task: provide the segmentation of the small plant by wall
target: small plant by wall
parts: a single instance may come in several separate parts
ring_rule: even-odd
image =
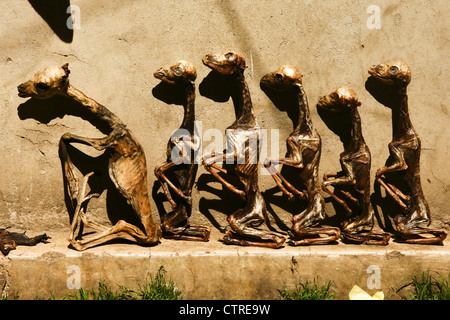
[[[320,285],[319,280],[315,278],[311,283],[311,281],[307,281],[304,283],[299,282],[293,290],[282,288],[278,290],[281,296],[281,300],[330,300],[334,299],[335,293],[329,290],[332,284],[332,281],[327,281]]]
[[[100,280],[97,289],[87,290],[81,287],[77,292],[61,298],[67,300],[182,300],[182,294],[175,285],[172,279],[167,277],[167,272],[162,265],[158,270],[155,276],[151,276],[149,281],[140,286],[139,290],[132,290],[122,286],[117,290],[112,290],[105,281]]]
[[[406,278],[409,279],[408,283],[399,288],[396,292],[404,300],[450,300],[450,271],[447,277],[435,272],[426,271]],[[407,294],[401,293],[405,289],[413,290]]]

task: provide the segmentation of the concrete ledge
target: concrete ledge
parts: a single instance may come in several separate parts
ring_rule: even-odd
[[[183,299],[232,299],[237,300],[280,299],[278,289],[282,287],[293,288],[298,281],[313,280],[316,276],[321,281],[332,280],[336,299],[348,299],[348,294],[355,283],[371,294],[379,290],[367,289],[367,279],[375,273],[368,273],[369,266],[376,266],[374,270],[379,270],[381,288],[384,292],[386,299],[400,299],[392,290],[406,283],[404,277],[427,270],[437,271],[445,275],[450,271],[450,244],[447,240],[444,246],[416,245],[414,246],[392,242],[387,246],[363,246],[342,244],[301,247],[286,246],[278,250],[261,248],[228,246],[219,241],[223,236],[217,231],[213,229],[211,241],[204,243],[164,240],[160,245],[153,247],[143,247],[127,243],[117,243],[105,245],[80,252],[68,248],[67,233],[51,233],[51,243],[28,247],[21,246],[7,256],[0,258],[0,274],[4,290],[9,293],[18,292],[21,299],[47,298],[52,293],[58,298],[70,292],[69,287],[78,276],[82,287],[89,288],[97,286],[99,280],[105,280],[112,285],[121,285],[131,288],[137,288],[142,284],[163,265],[183,294]]]

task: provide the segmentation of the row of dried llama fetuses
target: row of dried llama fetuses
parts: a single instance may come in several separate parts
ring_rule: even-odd
[[[358,107],[361,103],[352,89],[341,87],[320,99],[317,105],[318,109],[330,114],[338,113],[350,122],[350,138],[340,157],[342,172],[325,174],[321,185],[318,175],[321,152],[321,139],[311,120],[307,98],[302,81],[302,75],[295,67],[285,65],[261,78],[261,87],[266,90],[297,97],[299,118],[294,130],[287,139],[287,157],[266,159],[264,164],[279,188],[290,200],[294,197],[303,198],[306,203],[304,210],[293,216],[291,230],[286,234],[261,228],[267,217],[265,200],[258,186],[258,154],[261,132],[255,117],[249,90],[244,74],[246,67],[245,57],[232,50],[222,53],[207,55],[203,58],[203,64],[221,74],[229,77],[234,84],[236,121],[227,129],[227,151],[222,154],[203,155],[203,167],[227,188],[244,199],[244,206],[227,217],[228,224],[223,241],[227,244],[281,248],[286,241],[292,245],[303,245],[332,243],[341,238],[345,243],[388,245],[392,234],[374,227],[374,213],[370,200],[370,176],[371,154],[363,138]],[[153,221],[147,185],[147,169],[144,151],[134,135],[115,114],[71,85],[68,65],[47,67],[37,72],[32,79],[18,86],[19,96],[25,98],[47,99],[60,94],[75,101],[109,128],[109,135],[99,139],[86,138],[67,133],[60,138],[59,149],[67,192],[75,209],[69,237],[70,245],[77,250],[84,250],[117,238],[129,240],[142,245],[154,245],[160,242],[161,237],[180,240],[209,241],[209,227],[189,225],[192,208],[191,194],[198,167],[194,155],[199,147],[199,138],[195,136],[195,92],[196,68],[190,61],[181,60],[174,64],[160,68],[153,75],[161,81],[183,87],[185,93],[184,118],[180,128],[185,129],[189,136],[169,140],[167,147],[167,160],[155,168],[155,173],[173,210],[162,216],[160,227]],[[369,74],[390,88],[392,108],[398,115],[397,130],[389,146],[390,156],[388,164],[377,171],[376,180],[404,211],[394,218],[398,240],[405,243],[442,244],[447,235],[445,229],[430,229],[430,211],[421,187],[420,176],[420,140],[411,123],[408,111],[407,87],[411,79],[410,69],[403,61],[375,66],[369,69]],[[86,212],[86,202],[100,194],[87,192],[88,179],[96,172],[90,172],[79,180],[75,174],[75,168],[66,149],[72,143],[84,144],[99,150],[109,150],[108,173],[118,191],[124,196],[139,219],[143,228],[120,219],[114,226],[101,225],[90,220]],[[348,218],[338,227],[322,226],[326,216],[321,188],[333,198],[348,214]],[[2,252],[6,254],[18,244],[32,245],[49,240],[46,234],[30,239],[23,234],[11,233],[2,228],[0,235]],[[402,192],[399,187],[386,180],[386,174],[397,171],[409,186],[409,192]],[[292,176],[284,177],[275,165],[283,165],[291,168]],[[95,235],[83,238],[82,227],[95,228]],[[233,176],[241,182],[242,191],[225,178]],[[175,148],[184,161],[175,163],[171,157]],[[256,138],[257,145],[246,143],[250,137]],[[225,167],[218,164],[231,161],[233,165]],[[245,154],[245,161],[237,161],[238,156]],[[183,150],[191,150],[190,154],[183,154]],[[428,227],[421,227],[426,222]]]

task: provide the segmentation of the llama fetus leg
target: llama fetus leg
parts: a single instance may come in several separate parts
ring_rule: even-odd
[[[388,187],[403,201],[408,202],[411,200],[410,197],[411,196],[406,195],[402,192],[396,187],[393,185],[389,183],[385,182]],[[379,178],[384,178],[384,176],[382,176]]]
[[[330,173],[326,173],[324,174],[323,179],[324,181],[329,180],[335,179],[336,178],[340,176],[342,176],[342,172],[338,173],[339,172],[332,172]]]
[[[280,177],[281,175],[276,169],[270,160],[267,159],[264,164],[265,167],[272,177],[275,182],[279,188],[284,194],[288,196],[289,199],[292,199],[294,195],[285,188]]]
[[[329,178],[324,181],[322,185],[322,189],[330,195],[349,213],[353,212],[348,206],[346,202],[341,199],[333,192],[327,187],[332,186],[336,188],[344,186],[348,186],[353,187],[355,184],[355,179],[353,174],[353,170],[350,163],[342,162],[345,170],[340,174],[328,174],[323,177]],[[354,202],[358,202],[358,200],[354,198],[351,194],[343,190],[339,190],[342,194]]]
[[[159,228],[157,228],[156,233],[151,233],[154,229],[151,217],[144,216],[140,216],[140,219],[144,228],[145,232],[139,229],[138,227],[123,220],[119,220],[114,226],[110,227],[103,226],[93,222],[86,218],[80,211],[80,215],[83,223],[86,227],[101,230],[97,234],[89,238],[80,240],[74,240],[70,241],[71,245],[77,250],[82,251],[87,249],[107,242],[116,239],[125,239],[137,243],[147,245],[153,245],[157,243],[157,239],[160,237]],[[131,200],[135,201],[136,199]]]
[[[254,238],[250,236],[244,236],[228,230],[224,238],[224,243],[231,245],[248,246],[260,247],[271,248],[275,249],[280,248],[285,241],[275,234],[266,241],[262,242],[263,241],[258,241]],[[267,233],[263,235],[267,238],[269,238],[269,235]],[[269,241],[271,240],[277,240],[275,241]],[[259,236],[263,234],[257,235]]]
[[[167,239],[181,240],[194,241],[208,241],[210,234],[210,229],[204,226],[190,225],[188,221],[189,218],[187,213],[186,208],[183,204],[179,204],[172,215],[162,221],[162,225],[163,237]]]
[[[288,158],[272,159],[268,158],[264,163],[265,168],[267,169],[282,192],[287,195],[290,200],[293,196],[293,193],[303,198],[304,193],[298,190],[287,181],[275,167],[276,164],[280,164],[287,165],[300,169],[304,167],[301,162]],[[278,177],[281,181],[281,182],[277,179]],[[287,191],[288,188],[291,192]]]
[[[203,160],[205,169],[210,173],[226,187],[226,188],[242,197],[245,197],[245,192],[236,188],[232,184],[227,181],[211,168],[216,163],[220,161],[223,162],[228,160],[235,159],[235,157],[234,153],[232,154],[222,154],[211,156],[212,155],[206,156],[205,155]]]
[[[88,239],[81,240],[77,241],[72,241],[71,244],[76,250],[82,251],[97,245],[99,245],[114,239],[126,239],[135,242],[141,243],[141,239],[143,244],[147,237],[141,230],[135,226],[124,221],[125,220],[121,220],[112,227],[99,234]],[[92,227],[87,220],[85,225],[88,227]]]
[[[90,146],[100,151],[102,151],[106,149],[112,138],[109,136],[105,138],[96,139],[86,138],[78,136],[69,133],[65,133],[60,139],[59,144],[59,148],[60,156],[63,168],[63,172],[65,180],[68,184],[68,192],[70,197],[74,202],[78,198],[79,190],[79,179],[74,175],[75,168],[68,154],[67,149],[67,145],[74,142]]]
[[[259,191],[255,195],[251,194],[249,197],[250,201],[247,207],[239,210],[228,217],[227,220],[232,230],[227,231],[223,240],[227,244],[231,244],[245,246],[255,246],[273,248],[280,248],[286,240],[286,237],[279,233],[266,230],[258,229],[259,226],[265,222],[265,205],[264,200]]]
[[[141,222],[144,227],[145,232],[139,229],[138,227],[123,220],[119,220],[114,226],[110,227],[102,226],[89,220],[82,215],[82,220],[85,226],[89,228],[93,228],[101,231],[95,235],[89,238],[81,240],[74,240],[69,243],[77,250],[82,251],[87,249],[107,242],[116,239],[125,239],[136,243],[143,244],[154,245],[156,242],[154,237],[159,237],[159,234],[152,234],[151,232],[154,228],[152,227],[153,223],[151,217],[143,216],[139,214],[142,208],[138,208],[136,211],[141,220]],[[132,196],[128,201],[134,206],[139,206],[139,199]],[[145,203],[142,205],[149,205],[149,203]]]
[[[83,203],[94,197],[98,197],[98,194],[93,194],[86,197],[86,187],[89,177],[93,175],[95,172],[88,173],[83,179],[80,191],[79,179],[75,177],[74,171],[74,167],[67,152],[67,145],[71,142],[77,142],[91,146],[100,151],[104,149],[103,145],[111,140],[109,137],[97,139],[93,139],[81,137],[67,133],[61,137],[59,145],[61,158],[65,180],[68,181],[68,189],[69,195],[72,199],[72,201],[76,201],[75,211],[69,235],[69,241],[73,241],[75,236],[74,235],[82,215],[81,211],[82,209]]]
[[[376,179],[380,184],[380,185],[384,187],[386,191],[404,210],[405,208],[406,210],[407,206],[398,195],[397,193],[393,191],[385,181],[383,181],[382,176],[378,176],[380,177],[376,177]]]
[[[340,231],[338,228],[330,227],[323,227],[319,228],[303,228],[296,230],[295,235],[292,240],[289,241],[290,244],[296,246],[308,245],[317,244],[328,244],[339,239],[340,235]]]
[[[342,206],[346,209],[346,211],[350,212],[348,207],[346,203],[335,194],[336,190],[337,191],[348,199],[355,203],[359,202],[350,192],[340,189],[339,188],[339,184],[344,185],[349,185],[353,184],[345,179],[345,175],[333,174],[326,174],[324,177],[324,181],[322,185],[322,189],[330,195]],[[335,192],[328,189],[328,186],[332,186],[335,188]],[[344,183],[342,183],[342,178],[344,178]]]
[[[165,230],[164,238],[169,239],[177,240],[196,241],[203,241],[205,242],[209,241],[210,231],[209,227],[201,226],[194,226],[188,225],[188,226],[176,228],[171,228],[170,233]]]
[[[155,169],[156,175],[159,179],[163,179],[177,194],[179,196],[185,200],[187,200],[190,198],[187,196],[169,180],[164,174],[165,171],[177,165],[171,161],[163,164],[164,165],[159,166]]]
[[[350,192],[340,189],[338,189],[339,192],[348,199],[353,202],[357,204],[359,202],[358,199],[355,198]]]
[[[393,142],[392,141],[389,145],[390,153],[394,160],[393,161],[392,165],[388,166],[384,166],[377,170],[376,174],[377,178],[387,173],[406,170],[408,167],[405,160],[404,155],[404,150],[397,143]],[[407,141],[402,141],[402,143],[406,142]]]
[[[86,195],[87,184],[90,176],[94,175],[96,173],[92,172],[84,176],[81,182],[81,188],[77,198],[77,205],[74,214],[72,222],[68,240],[73,242],[75,237],[75,233],[81,221],[85,224],[89,224],[92,228],[103,231],[107,228],[97,223],[89,223],[84,211],[85,209],[83,204],[93,198],[98,198],[100,195],[96,193]]]
[[[414,244],[438,244],[442,245],[447,236],[447,231],[444,229],[421,227],[419,225],[428,221],[428,224],[430,224],[429,217],[422,217],[417,214],[417,210],[413,213],[411,213],[407,216],[399,215],[393,219],[396,224],[397,230],[400,234],[402,242]]]
[[[10,251],[15,250],[17,246],[15,242],[16,241],[10,240],[8,241],[0,241],[0,253],[1,251],[4,256],[8,255]]]
[[[334,185],[334,183],[337,179],[334,180],[328,181],[323,182],[322,187],[323,190],[327,193],[337,202],[348,212],[346,213],[350,213],[352,212],[351,210],[345,202],[334,194],[327,186]]]
[[[370,231],[366,231],[355,233],[346,233],[345,236],[345,240],[350,243],[362,244],[369,245],[387,245],[391,236],[391,234],[386,232],[382,233],[373,233],[371,229]]]
[[[417,228],[410,229],[406,231],[402,230],[401,238],[403,242],[413,244],[438,244],[442,245],[447,236],[447,233],[445,229],[439,229],[425,228],[415,227]]]
[[[324,177],[324,181],[322,185],[322,189],[327,193],[332,196],[334,200],[336,200],[349,214],[351,211],[347,204],[342,199],[337,196],[335,192],[337,191],[348,199],[355,203],[358,203],[358,199],[355,198],[351,193],[341,189],[338,189],[339,185],[352,185],[351,181],[347,181],[346,177],[342,175],[336,174],[326,174]],[[333,193],[327,186],[332,186],[336,189]]]
[[[293,225],[289,231],[290,238],[291,238],[290,244],[295,246],[315,244],[325,244],[339,240],[340,234],[340,229],[335,227],[317,226],[323,218],[324,213],[323,208],[324,204],[323,199],[320,194],[316,194],[309,205],[307,209],[293,217],[292,220]]]
[[[376,179],[385,189],[388,193],[403,209],[407,209],[407,205],[403,202],[401,198],[407,198],[403,194],[399,196],[399,190],[394,187],[395,191],[382,179],[386,173],[402,171],[406,170],[408,167],[404,158],[404,153],[402,149],[395,143],[390,143],[389,145],[390,153],[394,160],[393,164],[389,166],[384,166],[379,169],[376,173]]]
[[[196,241],[209,241],[210,231],[209,227],[199,226],[189,224],[189,213],[191,209],[190,204],[178,203],[174,211],[163,216],[161,220],[161,226],[163,233],[163,237],[167,239],[179,240]]]
[[[64,140],[61,139],[59,143],[59,149],[60,157],[63,169],[64,180],[67,184],[67,189],[69,197],[72,201],[72,205],[77,206],[74,203],[78,197],[79,191],[79,182],[78,178],[74,175],[75,168],[68,154],[67,149],[67,145]]]
[[[375,231],[373,229],[374,225],[373,218],[373,212],[371,207],[367,213],[353,218],[349,221],[342,222],[342,237],[345,242],[358,244],[373,245],[388,245],[391,235],[389,232]]]
[[[372,231],[373,225],[373,214],[368,213],[365,215],[355,217],[349,221],[345,221],[342,225],[343,231],[341,232],[342,238],[346,241],[360,244],[375,245],[385,245],[389,242],[390,234],[385,232],[377,233]],[[354,179],[350,176],[344,176],[329,180],[328,185],[332,185],[336,187],[348,185],[354,185]],[[347,205],[343,200],[339,199],[340,204],[344,203],[348,213],[352,213],[351,209]],[[327,189],[327,180],[324,183],[326,190],[324,189],[327,193],[331,194],[332,192]],[[363,231],[364,226],[370,226],[370,231]],[[358,201],[357,199],[352,196],[354,200]],[[338,197],[334,195],[335,200]]]
[[[182,192],[182,191],[177,188],[166,176],[164,173],[167,170],[175,166],[176,164],[171,161],[169,162],[165,162],[157,167],[156,166],[154,171],[155,175],[160,182],[163,189],[165,195],[174,210],[177,204],[173,199],[169,191],[166,187],[165,183],[171,187],[180,197],[186,200],[189,199]]]

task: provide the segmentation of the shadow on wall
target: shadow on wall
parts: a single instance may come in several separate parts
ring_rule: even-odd
[[[71,13],[67,13],[67,10],[70,5],[70,0],[28,0],[31,5],[36,12],[42,17],[57,36],[63,41],[70,44],[73,40],[73,29],[68,28],[67,24],[67,20],[71,17]]]

